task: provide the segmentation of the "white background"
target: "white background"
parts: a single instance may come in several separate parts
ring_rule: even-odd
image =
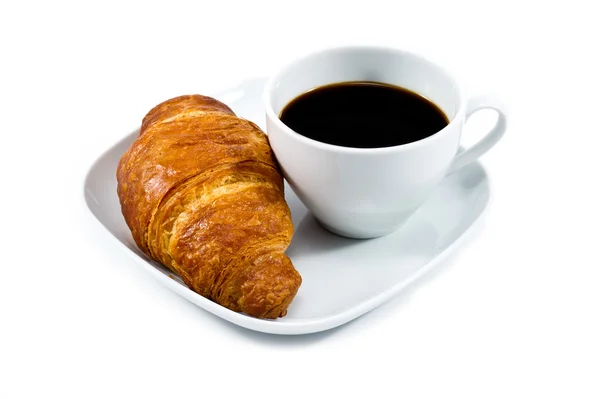
[[[448,1],[418,0],[399,2],[256,1],[166,1],[154,4],[119,2],[3,2],[0,6],[0,225],[1,236],[0,321],[0,398],[177,397],[375,397],[547,398],[600,398],[600,236],[599,232],[600,34],[597,9],[592,1]],[[163,288],[85,222],[81,187],[86,170],[100,153],[136,127],[149,108],[170,97],[193,92],[208,94],[250,77],[269,74],[291,58],[320,47],[360,42],[416,49],[459,71],[472,93],[491,91],[502,97],[510,109],[510,125],[504,140],[482,159],[492,179],[494,198],[483,229],[455,255],[446,267],[396,299],[349,324],[326,333],[297,337],[280,337],[248,331],[221,320]]]

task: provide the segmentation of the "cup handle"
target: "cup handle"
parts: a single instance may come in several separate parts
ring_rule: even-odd
[[[490,109],[495,110],[498,114],[498,118],[495,125],[484,137],[471,147],[456,156],[451,165],[448,173],[452,173],[458,170],[476,160],[482,155],[492,148],[501,139],[505,132],[507,124],[505,108],[500,101],[493,97],[486,95],[480,95],[468,100],[466,114],[466,123],[472,114],[480,110],[485,109]]]

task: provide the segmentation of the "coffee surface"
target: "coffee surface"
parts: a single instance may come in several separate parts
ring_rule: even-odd
[[[423,96],[401,87],[374,82],[345,82],[318,87],[300,95],[285,106],[280,115],[282,122],[297,133],[320,142],[346,147],[369,148],[390,147],[414,142],[433,135],[445,127],[450,121],[439,107]]]

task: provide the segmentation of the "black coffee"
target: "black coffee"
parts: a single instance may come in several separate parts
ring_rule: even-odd
[[[344,82],[319,87],[302,94],[286,105],[281,113],[280,120],[297,133],[318,141],[339,146],[362,148],[390,147],[417,141],[432,135],[444,128],[449,122],[445,114],[433,103],[426,98],[409,90],[391,85],[373,82]]]

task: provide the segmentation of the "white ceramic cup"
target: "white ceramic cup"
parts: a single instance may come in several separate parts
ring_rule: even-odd
[[[490,96],[467,98],[457,80],[441,67],[414,53],[396,49],[369,47],[347,47],[319,51],[296,60],[271,77],[266,84],[264,98],[267,120],[267,133],[273,150],[287,180],[299,198],[325,228],[339,235],[355,238],[371,238],[385,235],[396,230],[422,205],[445,176],[474,161],[496,144],[504,134],[506,127],[506,114],[501,104]],[[284,107],[299,95],[323,85],[349,81],[374,81],[400,86],[427,97],[446,114],[450,122],[446,127],[429,137],[410,143],[391,147],[373,148],[352,148],[327,144],[297,134],[278,118]],[[458,154],[462,128],[468,117],[480,109],[494,109],[498,114],[497,123],[478,143]],[[364,135],[376,135],[377,131],[365,131]]]

